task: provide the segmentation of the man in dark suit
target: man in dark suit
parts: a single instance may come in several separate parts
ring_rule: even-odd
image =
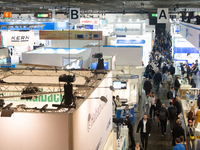
[[[148,92],[149,94],[152,88],[152,85],[150,81],[149,82],[148,78],[146,78],[144,84],[143,89],[144,89],[147,96]]]
[[[173,133],[172,134],[173,138],[172,145],[175,146],[176,145],[175,142],[175,138],[180,138],[180,136],[183,136],[184,137],[184,141],[185,141],[185,137],[184,130],[182,127],[182,123],[183,122],[179,121],[177,126],[173,128]]]
[[[192,88],[196,88],[196,82],[195,84],[194,79],[190,76],[192,75],[189,75],[188,82],[192,87]]]
[[[168,67],[166,65],[166,63],[165,63],[162,69],[162,74],[164,74],[167,70],[168,72]]]
[[[142,145],[145,150],[147,150],[148,140],[148,136],[150,136],[151,128],[151,124],[148,118],[147,117],[146,113],[140,121],[137,128],[136,134],[138,135],[139,129],[140,131],[140,136]]]

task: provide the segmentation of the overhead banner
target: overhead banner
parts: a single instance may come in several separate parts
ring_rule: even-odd
[[[39,34],[40,39],[42,40],[46,39],[51,40],[70,40],[68,39],[73,40],[102,40],[102,31],[40,31]]]
[[[158,8],[157,11],[157,23],[168,23],[169,21],[168,8]]]
[[[7,46],[21,46],[30,45],[34,45],[34,32],[30,31],[26,32],[14,31],[4,31],[3,34],[3,44]]]
[[[70,17],[69,22],[72,23],[80,23],[80,8],[70,8]]]
[[[143,30],[142,26],[143,28],[142,24],[138,24],[140,23],[136,24],[115,24],[114,29],[115,34],[118,35],[141,35],[143,34],[142,30]]]
[[[181,35],[188,41],[192,44],[199,50],[200,50],[200,29],[199,25],[195,25],[187,23],[180,22],[179,25],[180,23],[179,30]]]

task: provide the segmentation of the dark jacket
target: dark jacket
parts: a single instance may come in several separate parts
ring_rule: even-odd
[[[177,113],[178,111],[176,107],[174,106],[169,106],[168,109],[169,114],[170,118],[170,120],[174,120],[177,116]],[[174,113],[175,111],[176,113]]]
[[[170,74],[173,75],[175,74],[175,67],[173,66],[172,65],[169,69]]]
[[[155,74],[154,77],[154,81],[157,82],[161,82],[162,81],[162,77],[160,73],[159,72]]]
[[[173,133],[172,134],[173,138],[172,145],[175,146],[175,138],[180,138],[180,136],[184,136],[184,141],[185,139],[184,129],[180,126],[177,126],[173,128]]]
[[[152,88],[152,85],[150,81],[147,80],[146,82],[145,80],[144,84],[143,89],[148,91],[149,89],[149,92]]]
[[[143,119],[141,119],[138,125],[137,129],[137,133],[138,133],[140,129],[140,134],[144,133],[143,132],[144,123],[143,125]],[[147,119],[146,128],[146,133],[149,134],[150,134],[151,130],[151,124],[149,120],[150,119]]]
[[[180,84],[177,78],[175,81],[175,86],[176,88],[180,88]]]
[[[170,120],[170,118],[169,118],[169,113],[168,113],[168,110],[166,108],[162,108],[159,110],[159,115],[161,113],[161,110],[162,112],[165,112],[165,117],[162,119],[159,118],[160,120],[162,120],[162,121],[167,121],[167,119]],[[159,116],[160,116],[160,115]]]
[[[196,83],[195,83],[193,78],[189,79],[188,80],[189,84],[193,87],[191,88],[196,88]]]
[[[178,114],[180,114],[182,112],[182,108],[180,103],[176,100],[174,103],[174,105],[177,109],[178,110]]]
[[[173,99],[173,92],[170,90],[168,94],[168,99]]]
[[[152,66],[151,65],[147,65],[146,69],[147,67],[149,71],[151,70]]]
[[[163,66],[162,70],[162,74],[164,74],[167,70],[168,72],[168,67],[167,66]]]
[[[198,95],[197,104],[198,107],[200,107],[200,95]]]

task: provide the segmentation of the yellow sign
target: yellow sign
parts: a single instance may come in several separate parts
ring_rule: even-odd
[[[66,40],[70,39],[71,40],[102,40],[102,31],[40,31],[39,34],[40,39],[42,40],[46,39],[51,40]]]

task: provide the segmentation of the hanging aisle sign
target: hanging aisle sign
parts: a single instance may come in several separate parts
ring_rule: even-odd
[[[80,23],[80,8],[70,8],[70,17],[69,22],[72,23]]]
[[[168,8],[158,8],[157,11],[157,23],[168,23],[169,21]]]

